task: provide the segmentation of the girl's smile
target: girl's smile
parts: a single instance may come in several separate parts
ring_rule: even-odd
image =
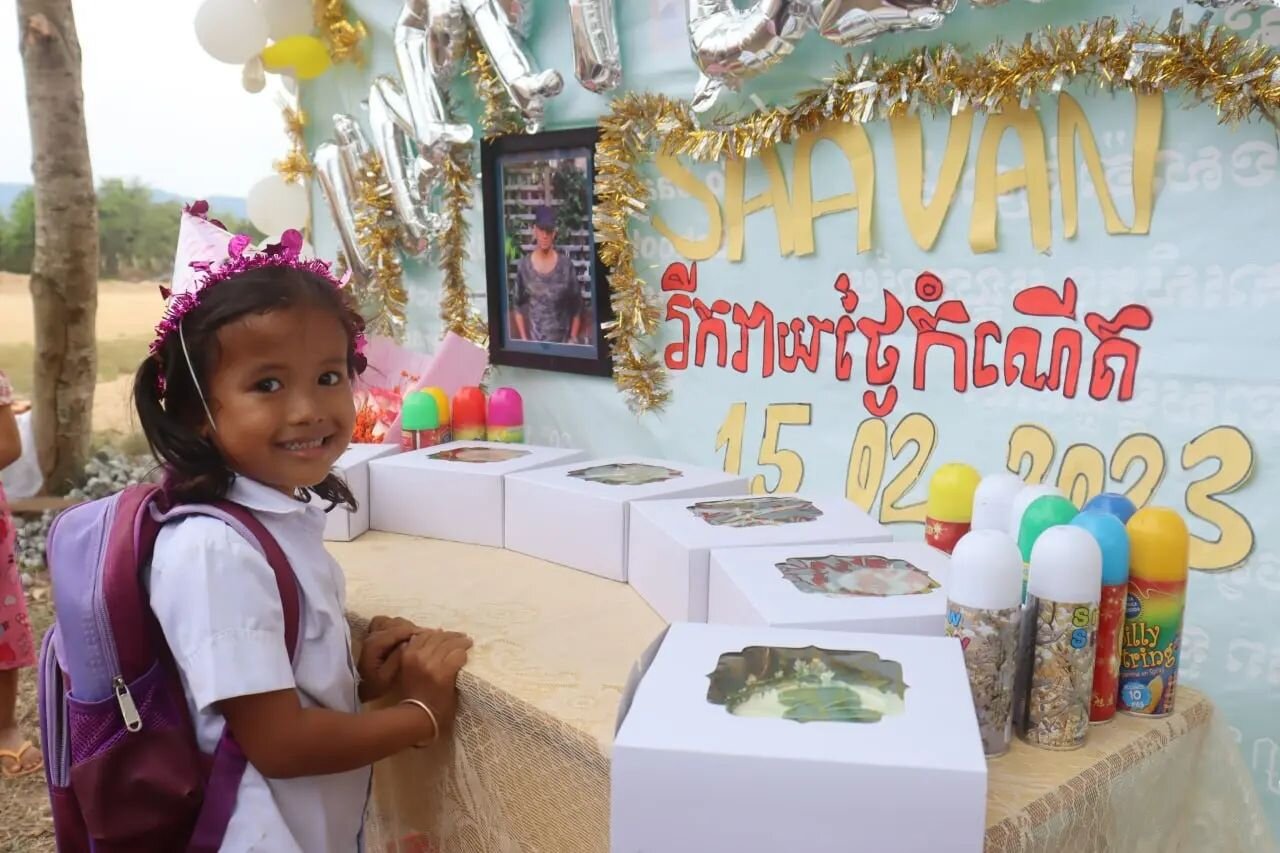
[[[305,458],[312,458],[319,455],[325,451],[333,436],[329,434],[318,438],[301,440],[291,440],[277,443],[277,446],[290,453],[299,455]]]
[[[219,327],[208,396],[216,430],[204,425],[205,434],[214,442],[233,470],[290,494],[323,481],[348,444],[354,422],[354,407],[347,370],[348,336],[341,322],[332,312],[303,303],[240,318]]]

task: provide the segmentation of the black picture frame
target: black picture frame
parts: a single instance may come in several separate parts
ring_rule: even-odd
[[[614,373],[611,352],[602,327],[614,318],[606,274],[591,222],[595,200],[595,146],[600,134],[597,127],[588,127],[526,135],[501,136],[481,142],[481,154],[490,360],[491,364],[610,378]],[[577,298],[578,338],[566,343],[532,339],[528,292],[519,288],[517,271],[535,239],[532,224],[540,207],[549,207],[556,218],[555,240],[579,286]],[[553,319],[548,323],[558,334],[566,325]],[[522,337],[518,330],[523,326],[529,337]]]

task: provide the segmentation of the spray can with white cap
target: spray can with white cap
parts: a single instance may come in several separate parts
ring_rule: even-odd
[[[990,758],[1004,754],[1009,749],[1012,731],[1013,694],[1022,608],[1022,562],[1017,546],[1004,530],[974,530],[961,538],[953,550],[946,589],[948,597],[946,635],[960,639],[985,755]]]
[[[972,515],[970,529],[975,530],[995,529],[1008,532],[1010,517],[1014,498],[1025,486],[1022,480],[1014,474],[1007,472],[999,472],[982,478],[974,494]]]
[[[1023,740],[1034,746],[1055,750],[1072,750],[1084,745],[1089,722],[1102,574],[1102,554],[1097,542],[1087,530],[1070,526],[1057,526],[1045,531],[1036,542],[1031,555],[1027,606],[1023,625],[1021,662],[1017,693],[1017,729]]]

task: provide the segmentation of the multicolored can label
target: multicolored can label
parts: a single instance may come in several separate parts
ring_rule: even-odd
[[[1098,605],[1092,602],[1057,602],[1032,596],[1028,602],[1023,624],[1024,649],[1029,645],[1032,650],[1021,681],[1018,697],[1025,697],[1018,718],[1018,731],[1023,740],[1034,746],[1054,750],[1071,750],[1083,746],[1088,728],[1098,620]]]
[[[401,437],[401,449],[406,452],[430,447],[445,443],[446,428],[423,430],[402,430]]]
[[[486,428],[483,424],[472,426],[459,426],[454,429],[453,440],[460,441],[482,441],[486,440]]]
[[[925,540],[927,544],[947,554],[951,554],[959,540],[970,531],[971,526],[969,522],[949,522],[926,518],[925,523]]]
[[[1130,577],[1125,606],[1125,621],[1122,635],[1119,680],[1119,708],[1126,713],[1147,716],[1165,716],[1173,712],[1177,682],[1182,624],[1185,606],[1186,580],[1156,581]]]
[[[1090,714],[1090,723],[1104,723],[1112,720],[1116,712],[1119,687],[1119,676],[1122,636],[1125,618],[1126,583],[1102,587],[1098,632]]]
[[[523,426],[513,426],[507,427],[489,426],[487,432],[488,440],[493,442],[508,443],[524,443],[524,431]]]
[[[1008,752],[1012,733],[1013,694],[1022,608],[992,609],[971,608],[948,601],[946,636],[960,639],[985,755],[993,758]]]

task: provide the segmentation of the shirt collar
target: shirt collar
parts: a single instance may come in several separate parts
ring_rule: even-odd
[[[236,476],[227,492],[228,499],[254,511],[283,515],[303,513],[308,509],[309,504],[298,500],[260,482],[244,476]]]

